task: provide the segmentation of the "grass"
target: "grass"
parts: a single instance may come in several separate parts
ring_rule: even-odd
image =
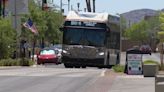
[[[156,61],[152,60],[147,60],[142,63],[144,64],[154,64],[158,65],[160,64]]]
[[[125,66],[123,65],[116,65],[111,68],[116,72],[124,72]]]

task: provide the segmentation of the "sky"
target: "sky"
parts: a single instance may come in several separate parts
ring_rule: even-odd
[[[96,2],[96,12],[108,12],[110,14],[114,15],[124,13],[132,10],[139,9],[152,9],[159,10],[164,8],[164,0],[95,0]],[[71,4],[75,10],[76,8],[77,10],[77,4],[79,1],[80,5],[80,9],[84,11],[84,7],[85,9],[86,7],[85,1],[87,0],[70,0]],[[65,9],[65,14],[67,14],[68,8],[68,7],[69,6],[65,5],[62,7]],[[54,0],[54,2],[55,4],[60,6],[60,0]],[[68,4],[66,3],[69,1],[67,0],[62,0],[64,4]]]

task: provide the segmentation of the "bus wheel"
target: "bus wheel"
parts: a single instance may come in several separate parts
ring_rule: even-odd
[[[80,68],[80,66],[75,66],[75,68]]]
[[[82,66],[82,68],[86,68],[86,66]]]
[[[74,67],[69,64],[64,64],[65,68],[72,68]]]

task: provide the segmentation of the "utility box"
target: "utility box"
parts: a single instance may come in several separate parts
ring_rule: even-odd
[[[136,49],[131,49],[127,51],[126,54],[126,73],[132,75],[141,75],[143,73],[142,62],[142,52],[140,50]]]

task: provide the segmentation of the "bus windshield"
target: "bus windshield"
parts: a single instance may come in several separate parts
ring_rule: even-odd
[[[80,45],[95,46],[104,46],[105,38],[105,29],[91,29],[75,28],[66,28],[66,30],[64,32],[64,37],[63,41],[64,39],[64,44],[73,45]]]

